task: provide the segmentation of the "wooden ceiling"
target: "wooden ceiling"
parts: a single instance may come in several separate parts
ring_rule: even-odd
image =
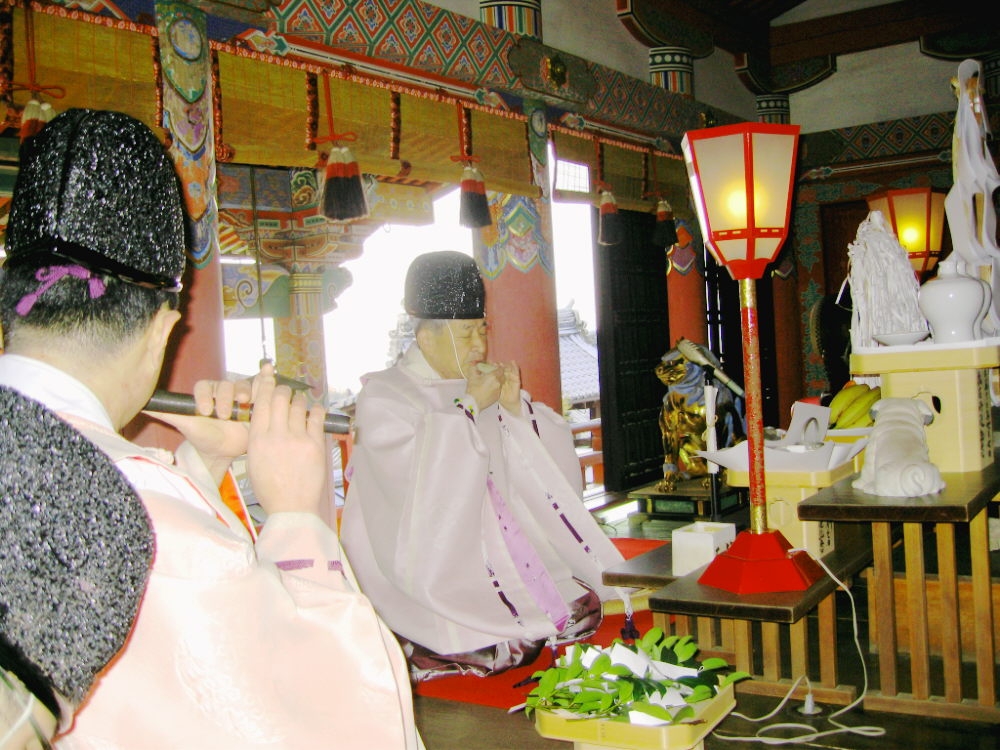
[[[992,19],[995,12],[995,0],[899,0],[848,12],[839,12],[840,2],[808,2],[827,9],[822,17],[780,25],[770,25],[774,19],[805,3],[801,0],[615,0],[620,20],[638,40],[650,46],[680,46],[689,48],[695,57],[703,57],[720,48],[736,55],[746,55],[772,67],[791,65],[815,58],[859,52],[920,40],[932,54],[943,57],[962,58],[1000,49],[1000,32]]]

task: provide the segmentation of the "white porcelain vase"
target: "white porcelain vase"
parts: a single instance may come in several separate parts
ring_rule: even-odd
[[[933,341],[938,344],[974,341],[982,338],[982,325],[991,300],[991,290],[985,282],[977,278],[961,273],[954,262],[945,261],[939,264],[937,276],[921,286],[918,297],[919,309],[929,323]]]

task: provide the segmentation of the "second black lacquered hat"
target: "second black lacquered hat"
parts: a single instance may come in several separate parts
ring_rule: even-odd
[[[407,313],[414,317],[424,319],[479,319],[485,317],[485,289],[477,264],[472,257],[456,251],[437,251],[420,255],[411,263],[406,277],[404,306]]]

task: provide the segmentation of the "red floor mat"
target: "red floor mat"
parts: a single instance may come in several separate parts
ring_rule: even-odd
[[[524,702],[534,684],[516,686],[529,678],[536,671],[548,668],[552,661],[552,654],[545,649],[534,663],[489,677],[464,676],[446,677],[421,683],[413,691],[418,695],[496,707],[506,709]],[[588,642],[604,645],[608,645],[618,636],[624,624],[624,614],[606,615],[600,628]],[[627,559],[664,544],[663,540],[615,538],[611,539]],[[647,610],[635,612],[635,624],[640,633],[644,633],[652,627],[652,614]]]

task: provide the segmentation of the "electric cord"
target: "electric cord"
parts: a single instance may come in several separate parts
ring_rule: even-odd
[[[460,373],[463,379],[468,379],[468,377],[463,370],[461,359],[458,354],[456,341],[450,325],[445,322],[445,326],[448,331],[450,338],[454,356]]]
[[[885,727],[871,726],[851,726],[838,722],[837,718],[852,710],[864,700],[868,687],[868,675],[864,652],[860,642],[857,610],[852,592],[829,568],[822,560],[814,558],[840,589],[845,592],[850,603],[852,615],[853,639],[860,659],[863,681],[862,690],[854,701],[828,716],[827,720],[835,728],[821,731],[808,724],[795,722],[780,722],[763,727],[753,736],[721,734],[716,730],[712,735],[720,740],[736,742],[755,742],[768,745],[804,744],[819,747],[830,747],[823,745],[812,745],[816,740],[837,735],[847,734],[868,737],[885,736]],[[768,720],[781,711],[801,682],[805,680],[808,690],[804,706],[816,706],[807,675],[802,675],[797,679],[775,709],[761,717],[753,718],[734,711],[731,715],[756,724]],[[802,731],[799,735],[784,737],[770,736],[774,731]]]

